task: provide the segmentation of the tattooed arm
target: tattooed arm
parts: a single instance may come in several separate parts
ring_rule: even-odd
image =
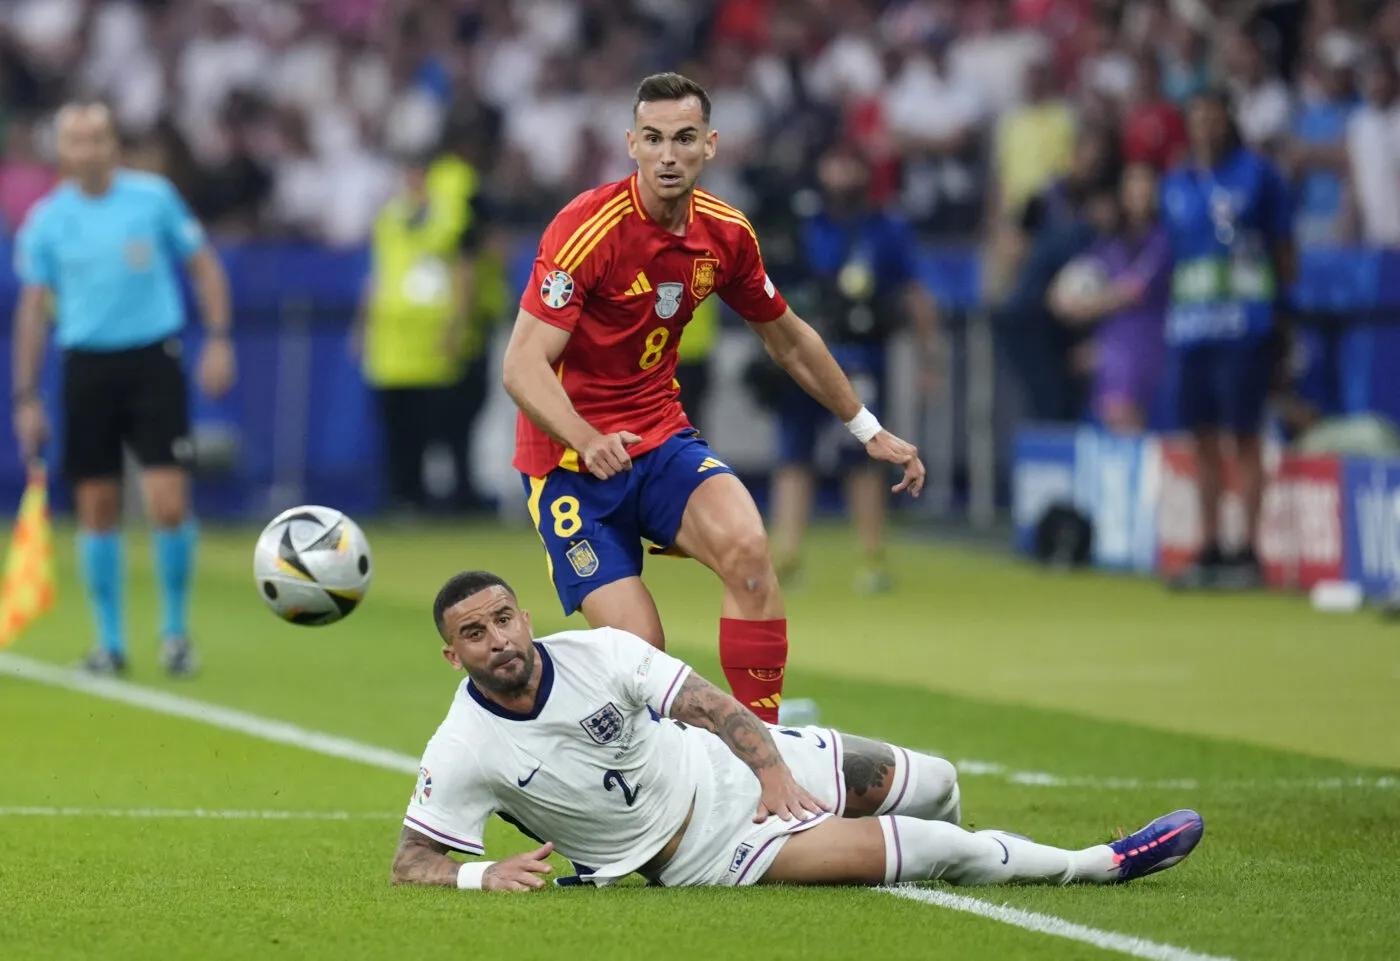
[[[691,670],[671,706],[670,715],[675,720],[705,728],[720,737],[734,754],[742,760],[761,778],[768,769],[785,766],[766,725],[738,701]]]
[[[455,887],[457,874],[461,863],[448,856],[449,848],[430,838],[415,829],[405,826],[392,863],[391,880],[396,885],[431,885]]]
[[[391,878],[394,885],[457,886],[457,875],[463,864],[448,856],[448,847],[405,825],[392,865]],[[552,867],[546,862],[553,850],[553,843],[546,843],[533,851],[517,854],[498,862],[490,862],[481,878],[480,889],[492,891],[527,891],[542,888],[546,881],[539,876],[551,873]]]
[[[797,783],[778,750],[767,726],[741,703],[691,670],[669,710],[671,719],[704,728],[718,736],[734,755],[750,767],[758,778],[763,791],[755,821],[762,822],[771,812],[786,821],[792,817],[802,820],[826,810],[826,806],[814,798]]]

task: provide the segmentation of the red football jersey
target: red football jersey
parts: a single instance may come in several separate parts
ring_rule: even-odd
[[[788,306],[765,273],[754,230],[739,211],[700,189],[693,192],[684,238],[657,225],[641,205],[635,175],[579,195],[554,218],[541,241],[533,273],[520,302],[523,310],[572,335],[556,367],[561,382],[579,415],[604,434],[627,429],[643,439],[628,449],[634,457],[656,448],[673,434],[690,426],[678,400],[679,386],[674,379],[680,335],[697,305],[713,292],[751,323],[773,322]],[[557,467],[581,470],[578,454],[557,443],[522,412],[518,414],[514,466],[530,476],[541,477]]]

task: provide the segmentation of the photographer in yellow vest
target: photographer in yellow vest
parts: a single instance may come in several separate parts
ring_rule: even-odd
[[[350,344],[360,359],[365,378],[375,395],[383,427],[386,480],[391,509],[402,514],[461,507],[473,499],[466,461],[471,424],[462,407],[468,392],[463,375],[469,359],[480,351],[480,332],[473,329],[472,306],[476,298],[476,255],[482,228],[473,203],[478,190],[476,170],[455,153],[444,153],[433,159],[423,155],[405,158],[402,189],[381,211],[373,231],[370,270]],[[447,498],[430,498],[423,481],[425,455],[433,444],[443,444],[451,453],[455,477],[454,494]]]

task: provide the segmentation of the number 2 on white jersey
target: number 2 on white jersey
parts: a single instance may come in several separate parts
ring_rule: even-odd
[[[620,789],[626,805],[630,807],[634,804],[642,786],[639,782],[635,788],[628,784],[621,772],[611,769],[604,772],[603,785],[606,790],[611,792],[615,787]]]

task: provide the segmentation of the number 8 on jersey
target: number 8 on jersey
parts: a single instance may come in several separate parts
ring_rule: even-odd
[[[648,370],[660,362],[664,350],[670,338],[670,330],[665,327],[658,327],[648,334],[645,341],[645,350],[641,356],[639,363],[640,370]]]

